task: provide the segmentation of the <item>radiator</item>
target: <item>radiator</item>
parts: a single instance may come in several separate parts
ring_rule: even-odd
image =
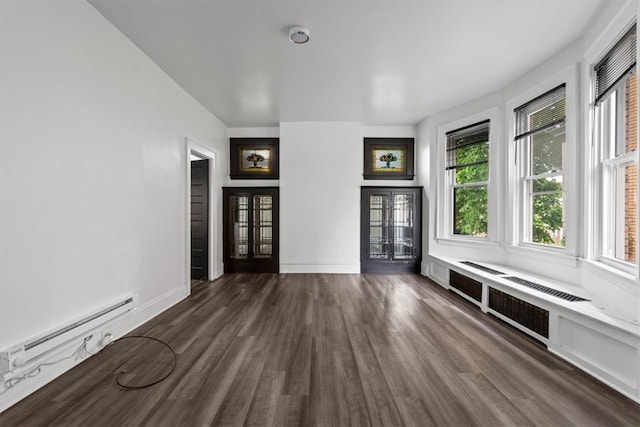
[[[449,283],[451,287],[455,288],[478,302],[482,302],[482,283],[466,276],[456,272],[457,271],[450,270],[450,279]]]
[[[528,329],[545,338],[549,338],[549,313],[548,311],[496,289],[489,287],[489,308],[503,315]]]
[[[42,356],[48,352],[65,343],[84,334],[89,331],[134,309],[134,297],[128,297],[99,309],[90,314],[84,316],[56,329],[39,336],[27,340],[21,344],[0,351],[0,375],[4,375],[17,367]]]

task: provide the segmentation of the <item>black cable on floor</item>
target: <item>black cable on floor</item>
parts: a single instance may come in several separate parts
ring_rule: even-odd
[[[111,346],[117,342],[128,339],[145,339],[155,341],[160,343],[166,347],[171,352],[173,359],[173,363],[171,368],[168,373],[159,379],[150,383],[139,386],[132,386],[124,384],[120,381],[120,376],[128,372],[125,370],[120,371],[116,377],[116,383],[121,387],[125,389],[140,389],[150,387],[161,382],[171,375],[171,373],[175,370],[177,363],[177,356],[174,350],[168,344],[163,341],[159,339],[147,336],[141,335],[133,335],[131,336],[124,336],[120,338],[113,341],[104,347],[100,352],[101,353]]]

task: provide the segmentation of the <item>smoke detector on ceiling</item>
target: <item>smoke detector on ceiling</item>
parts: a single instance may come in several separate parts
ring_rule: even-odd
[[[306,43],[310,40],[310,36],[309,29],[305,27],[299,26],[295,26],[290,28],[289,33],[289,38],[293,43],[298,44],[302,44]]]

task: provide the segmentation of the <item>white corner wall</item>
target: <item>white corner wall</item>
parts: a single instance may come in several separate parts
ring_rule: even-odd
[[[627,22],[638,12],[638,2],[614,2],[606,4],[583,36],[498,91],[454,108],[429,116],[418,125],[418,162],[429,160],[430,170],[419,169],[418,182],[424,186],[431,203],[423,218],[427,251],[423,257],[422,273],[429,275],[433,265],[428,256],[468,259],[506,265],[584,288],[597,303],[611,315],[636,323],[640,320],[640,295],[637,277],[615,273],[586,258],[588,237],[590,233],[587,218],[591,213],[587,208],[583,173],[586,137],[589,128],[586,124],[589,116],[588,95],[589,78],[585,55],[592,45],[600,41],[605,33],[613,33],[615,37],[620,30],[618,21]],[[576,106],[569,118],[577,128],[574,148],[571,157],[573,167],[568,177],[571,182],[572,194],[567,199],[566,212],[573,241],[568,245],[566,253],[555,253],[512,244],[514,215],[510,179],[499,180],[498,195],[505,202],[490,205],[490,215],[497,219],[498,228],[495,240],[487,241],[441,237],[437,205],[442,202],[439,183],[444,179],[443,166],[436,155],[443,150],[444,141],[438,139],[438,130],[452,123],[465,120],[491,108],[499,108],[503,113],[504,120],[495,122],[501,129],[503,135],[491,144],[497,144],[500,155],[491,163],[500,176],[507,176],[513,156],[507,130],[512,124],[513,109],[511,103],[533,89],[538,89],[561,74],[566,82],[569,75],[574,75],[575,82],[568,86],[578,86],[578,91],[572,89],[569,94]]]
[[[591,195],[593,183],[589,180],[590,102],[590,69],[596,57],[606,52],[629,23],[637,19],[640,3],[633,1],[620,2],[606,2],[583,36],[498,91],[449,110],[428,117],[418,125],[417,160],[422,164],[428,163],[431,170],[419,169],[418,183],[424,186],[431,203],[423,218],[427,251],[423,257],[422,272],[445,287],[449,287],[449,269],[463,270],[471,276],[479,276],[477,271],[466,271],[458,261],[467,260],[484,262],[498,266],[500,270],[530,274],[533,279],[574,289],[591,300],[582,304],[589,309],[581,311],[572,305],[550,311],[548,350],[557,354],[636,401],[640,402],[640,287],[638,274],[628,274],[610,268],[594,259]],[[567,227],[567,246],[565,252],[554,252],[518,244],[514,231],[517,218],[514,207],[513,135],[510,128],[513,124],[513,109],[533,96],[558,85],[558,78],[567,84],[567,121],[574,128],[573,147],[569,130],[567,136],[570,160],[565,184],[568,191],[565,201]],[[503,120],[492,120],[492,126],[501,126],[501,136],[491,140],[492,148],[497,145],[498,155],[491,157],[491,167],[498,170],[497,199],[504,202],[491,204],[489,214],[497,224],[496,236],[484,241],[448,236],[440,222],[442,218],[438,205],[444,202],[444,163],[442,154],[446,143],[444,129],[455,124],[468,124],[489,109],[502,110]],[[482,283],[495,283],[496,279],[489,278]]]
[[[90,312],[108,302],[129,295],[138,295],[138,308],[120,328],[123,333],[185,297],[188,292],[186,277],[186,231],[187,137],[210,149],[218,157],[214,184],[220,201],[220,187],[228,175],[228,144],[225,126],[191,97],[85,1],[48,2],[44,1],[2,1],[1,6],[0,84],[2,124],[0,138],[0,349],[13,345]],[[47,368],[40,376],[24,381],[1,396],[0,411],[70,367],[62,365]],[[214,228],[221,230],[220,219]],[[218,271],[223,269],[219,258]]]

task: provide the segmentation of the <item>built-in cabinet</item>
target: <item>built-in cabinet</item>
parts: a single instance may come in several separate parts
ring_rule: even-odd
[[[223,220],[224,228],[223,233],[224,273],[279,273],[279,192],[277,187],[223,187]]]
[[[421,251],[421,201],[422,187],[368,187],[361,187],[361,273],[419,273],[422,256]]]

